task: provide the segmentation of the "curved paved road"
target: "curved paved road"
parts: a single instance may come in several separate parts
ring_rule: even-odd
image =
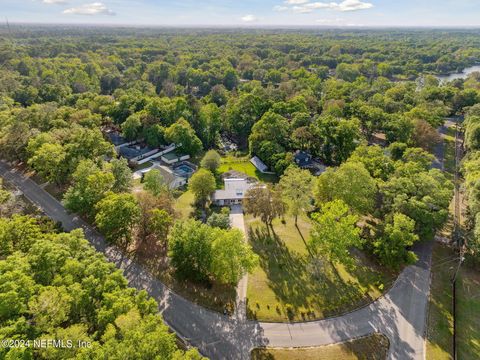
[[[430,277],[431,244],[420,244],[416,249],[420,261],[415,265],[407,267],[401,274],[390,291],[385,296],[368,306],[348,314],[334,318],[311,322],[292,324],[264,323],[227,317],[200,307],[173,293],[141,266],[133,260],[126,258],[115,248],[107,246],[103,237],[90,226],[76,216],[66,212],[61,203],[51,196],[34,182],[15,170],[6,163],[0,161],[0,176],[14,184],[30,200],[42,209],[46,215],[57,221],[61,222],[66,231],[82,227],[87,238],[96,249],[104,253],[107,258],[123,270],[131,286],[145,290],[159,302],[159,309],[167,323],[182,337],[211,359],[248,359],[250,350],[257,346],[312,346],[329,344],[377,332],[385,334],[390,340],[389,359],[425,359],[424,337]]]

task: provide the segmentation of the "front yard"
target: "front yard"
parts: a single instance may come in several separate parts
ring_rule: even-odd
[[[265,225],[257,219],[247,216],[246,224],[249,229],[249,240],[254,250],[260,257],[260,266],[249,276],[248,289],[248,314],[250,318],[268,321],[297,321],[319,319],[340,314],[352,310],[377,298],[389,287],[396,277],[396,274],[386,271],[369,259],[360,250],[354,254],[357,264],[355,271],[349,271],[341,264],[333,266],[329,263],[316,263],[309,254],[304,241],[308,243],[309,231],[311,226],[307,218],[299,218],[297,230],[293,218],[286,218],[286,223],[277,218],[273,224],[274,231],[267,232]]]

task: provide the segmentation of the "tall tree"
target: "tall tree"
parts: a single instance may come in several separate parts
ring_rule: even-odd
[[[350,267],[354,266],[354,260],[350,254],[350,247],[362,247],[362,240],[359,235],[360,230],[356,225],[359,218],[355,215],[350,214],[347,204],[340,200],[325,203],[321,208],[321,211],[312,215],[313,223],[313,227],[311,231],[310,247],[317,257],[324,257],[329,261],[335,263],[340,263]]]
[[[124,158],[114,159],[110,162],[110,169],[113,175],[115,180],[112,189],[115,192],[119,193],[123,192],[127,192],[131,190],[133,181],[132,173],[128,165],[128,161]]]
[[[204,169],[199,169],[190,179],[188,185],[189,190],[194,194],[196,203],[203,207],[205,207],[211,195],[214,191],[216,187],[215,179],[212,173],[208,170]]]
[[[294,166],[290,166],[284,173],[279,182],[280,188],[282,193],[282,197],[288,206],[289,212],[295,217],[295,225],[297,225],[298,216],[303,212],[309,211],[312,207],[312,200],[313,196],[312,192],[313,182],[313,178],[309,171],[300,169]]]
[[[166,192],[168,188],[162,175],[159,169],[152,169],[145,174],[143,180],[143,186],[145,190],[149,192],[155,196],[159,196],[161,193]]]
[[[364,167],[362,163],[348,162],[343,164],[337,169],[330,168],[319,177],[315,189],[315,196],[317,204],[321,205],[322,203],[334,200],[341,200],[349,206],[353,211],[363,214],[369,213],[373,210],[375,202],[375,196],[377,192],[377,187],[375,181]]]
[[[101,200],[109,190],[111,190],[115,182],[115,178],[111,172],[100,169],[92,160],[82,160],[79,164],[72,176],[72,184],[65,193],[63,200],[66,208],[70,211],[88,215],[88,216],[93,217],[95,210],[95,204]]]
[[[231,284],[237,284],[244,274],[252,271],[258,263],[258,257],[244,239],[244,235],[239,229],[231,229],[233,230],[222,231],[215,238],[212,243],[212,260],[211,271],[216,280],[222,283]]]
[[[209,150],[203,157],[201,162],[201,166],[206,169],[212,171],[210,172],[215,173],[220,165],[221,161],[221,158],[217,151],[213,150]]]
[[[400,265],[406,263],[411,264],[417,259],[415,254],[407,249],[413,245],[420,238],[414,233],[415,227],[415,222],[406,215],[395,213],[393,216],[393,222],[387,224],[385,228],[384,235],[374,243],[376,253],[384,264],[393,268],[398,269]]]
[[[282,216],[285,212],[286,205],[281,198],[280,190],[262,185],[257,185],[246,192],[243,205],[245,212],[261,219],[268,227],[276,217]]]
[[[46,178],[46,180],[53,182],[57,184],[64,182],[66,180],[65,167],[64,162],[66,158],[66,151],[61,144],[45,143],[39,149],[35,151],[32,157],[28,160],[28,164],[38,172],[42,176]]]
[[[189,155],[193,156],[197,154],[202,148],[202,144],[200,140],[191,126],[185,119],[181,118],[165,130],[165,137],[167,141],[177,144],[183,152]]]
[[[132,237],[132,233],[140,218],[140,209],[133,195],[131,194],[120,194],[110,193],[96,205],[96,212],[95,221],[99,229],[105,236],[108,241],[125,247],[130,244]]]

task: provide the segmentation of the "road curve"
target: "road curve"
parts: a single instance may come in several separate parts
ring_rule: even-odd
[[[425,343],[424,338],[430,280],[431,243],[418,244],[416,251],[419,257],[417,264],[407,267],[400,275],[391,289],[382,297],[368,306],[344,315],[324,320],[292,324],[280,323],[265,323],[228,317],[206,309],[191,302],[172,292],[163,284],[133,259],[124,257],[120,251],[113,247],[107,245],[103,237],[75,214],[69,214],[60,203],[33,181],[5,162],[0,161],[0,176],[14,185],[31,201],[44,211],[46,215],[56,221],[60,221],[66,231],[82,228],[86,237],[97,250],[105,254],[106,258],[122,269],[131,286],[145,290],[159,302],[159,309],[168,325],[193,346],[197,347],[204,355],[212,359],[249,359],[250,350],[258,346],[291,347],[326,345],[377,332],[385,334],[390,339],[389,359],[425,359]]]

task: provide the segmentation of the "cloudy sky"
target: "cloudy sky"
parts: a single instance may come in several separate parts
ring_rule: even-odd
[[[300,25],[317,26],[446,26],[480,26],[480,0],[327,0],[321,1],[311,0],[126,0],[0,0],[0,13],[11,22],[113,24],[185,26],[207,25],[228,26],[296,26]]]

